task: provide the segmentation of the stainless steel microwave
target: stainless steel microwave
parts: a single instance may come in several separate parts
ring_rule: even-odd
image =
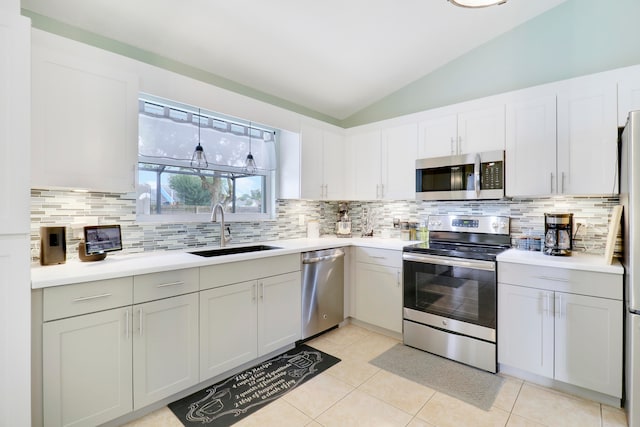
[[[504,150],[496,151],[422,159],[416,160],[416,200],[456,200],[479,199],[503,199],[505,194],[504,175],[505,171],[504,164],[505,154]]]

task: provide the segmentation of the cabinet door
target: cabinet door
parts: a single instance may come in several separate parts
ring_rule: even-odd
[[[323,157],[323,133],[322,129],[303,123],[301,131],[301,197],[311,199],[322,199],[324,195],[323,165],[322,161]]]
[[[44,422],[45,426],[94,426],[126,414],[132,410],[132,363],[131,308],[120,308],[54,321],[43,324],[43,372]]]
[[[67,188],[124,193],[135,191],[135,174],[138,148],[137,77],[106,65],[43,48],[33,47],[32,86],[32,156],[31,183],[33,188]]]
[[[415,198],[415,162],[417,154],[417,124],[408,124],[406,125],[398,126],[384,130],[383,135],[381,164],[382,162],[382,180],[383,190],[382,198],[389,200],[403,200]]]
[[[555,379],[616,397],[622,397],[622,357],[623,305],[622,301],[556,292],[555,298]]]
[[[457,118],[456,114],[450,114],[425,120],[419,123],[419,135],[418,158],[427,158],[454,155],[458,152]]]
[[[499,283],[498,292],[498,363],[503,364],[549,378],[553,378],[554,370],[554,343],[553,292]]]
[[[257,286],[255,281],[250,281],[220,287],[200,292],[200,382],[236,367],[257,357]]]
[[[347,186],[345,182],[345,171],[348,152],[343,136],[332,132],[323,131],[323,154],[322,158],[323,164],[324,198],[331,200],[341,200],[346,198],[347,190]],[[318,162],[319,158],[314,160]]]
[[[505,109],[504,105],[491,107],[463,112],[458,114],[458,131],[459,145],[458,154],[472,153],[505,149]]]
[[[568,81],[558,92],[557,128],[558,132],[558,193],[575,195],[586,194],[606,194],[617,193],[617,105],[616,84],[612,82],[603,82],[591,78]]]
[[[640,110],[640,66],[632,66],[624,69],[622,72],[618,82],[618,127],[624,127],[630,111]]]
[[[507,104],[506,137],[506,196],[523,196],[546,195],[553,193],[555,189],[556,165],[556,95],[550,95],[539,98],[524,100]]]
[[[374,200],[379,199],[382,190],[381,185],[381,135],[380,131],[373,131],[350,136],[348,143],[351,156],[351,163],[354,174],[354,195],[356,200]]]
[[[367,323],[396,332],[402,333],[402,301],[401,272],[400,268],[364,263],[356,263],[356,318]]]
[[[183,390],[199,382],[198,369],[199,351],[198,316],[198,292],[133,306],[134,323],[133,336],[133,367],[134,411]]]
[[[29,233],[29,208],[30,204],[29,187],[30,119],[30,21],[20,16],[13,17],[0,12],[0,94],[0,165],[0,194],[2,198],[0,205],[0,234]]]
[[[258,356],[264,355],[293,343],[301,338],[301,274],[299,271],[258,280],[259,303],[258,308]]]

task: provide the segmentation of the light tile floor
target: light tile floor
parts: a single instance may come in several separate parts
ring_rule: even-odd
[[[622,410],[551,390],[508,376],[490,411],[485,411],[449,396],[382,370],[366,362],[395,345],[399,341],[353,325],[348,325],[327,333],[309,342],[311,346],[340,358],[341,362],[260,410],[237,423],[237,427],[258,426],[263,427],[330,426],[368,426],[449,427],[471,426],[546,427],[627,427],[626,417]],[[182,427],[180,421],[165,407],[125,426],[128,427]]]

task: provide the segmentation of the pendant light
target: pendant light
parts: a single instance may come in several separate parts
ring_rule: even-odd
[[[251,127],[251,122],[248,129],[249,137],[249,152],[246,158],[245,162],[244,171],[249,174],[254,174],[257,168],[255,160],[251,152],[251,132],[252,128]]]
[[[192,157],[190,165],[197,169],[208,168],[208,162],[203,148],[200,143],[201,129],[200,124],[201,126],[201,121],[200,108],[198,111],[198,144],[195,148]]]
[[[481,8],[495,5],[499,5],[503,4],[507,2],[507,0],[447,0],[451,3],[455,5],[460,7],[471,8]]]

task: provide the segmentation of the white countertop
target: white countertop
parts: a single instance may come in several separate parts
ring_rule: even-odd
[[[510,249],[498,255],[497,262],[506,262],[562,268],[616,274],[624,275],[624,270],[618,259],[614,259],[612,264],[606,262],[603,255],[594,255],[574,251],[570,256],[550,256],[538,251],[530,251]]]
[[[355,246],[397,250],[401,250],[403,246],[412,244],[417,242],[395,239],[371,238],[350,238],[322,237],[318,239],[296,239],[249,243],[229,246],[239,246],[268,245],[280,248],[276,249],[238,254],[233,254],[215,257],[202,257],[188,252],[211,249],[220,249],[216,247],[209,247],[191,248],[180,251],[148,252],[136,254],[130,254],[108,255],[103,261],[89,262],[82,262],[77,259],[69,260],[64,264],[48,266],[34,266],[31,270],[31,288],[35,289],[98,280],[187,268],[211,265],[283,255],[337,247]]]

